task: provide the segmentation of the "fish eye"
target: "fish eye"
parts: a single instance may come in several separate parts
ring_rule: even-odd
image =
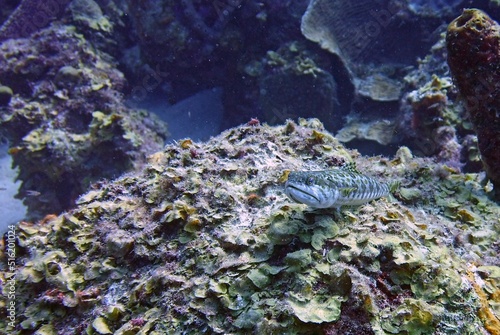
[[[309,185],[313,184],[314,180],[315,179],[311,176],[312,177],[308,177],[307,180],[307,184]]]

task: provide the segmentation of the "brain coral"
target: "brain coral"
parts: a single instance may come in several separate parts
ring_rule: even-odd
[[[125,175],[112,182],[102,181],[78,200],[78,206],[67,213],[35,223],[22,223],[17,231],[19,245],[16,302],[19,312],[15,329],[8,329],[13,334],[37,333],[42,334],[188,334],[193,333],[238,334],[478,334],[498,325],[498,293],[500,280],[498,207],[488,200],[476,174],[462,175],[427,159],[413,158],[409,149],[402,148],[393,160],[376,157],[368,158],[347,150],[314,119],[301,119],[298,124],[290,121],[284,125],[272,127],[253,123],[228,130],[206,143],[195,143],[188,139],[180,141],[149,157],[149,163],[142,171]],[[400,181],[401,187],[392,199],[383,199],[338,213],[326,210],[314,211],[287,199],[280,184],[286,179],[286,170],[323,169],[338,165],[355,158],[359,170],[383,181]],[[5,289],[0,304],[4,307],[9,301]],[[6,329],[6,317],[1,317],[0,326]],[[4,270],[2,281],[10,274]]]

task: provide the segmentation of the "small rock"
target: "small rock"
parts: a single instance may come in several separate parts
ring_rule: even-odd
[[[133,247],[134,243],[134,239],[126,232],[122,230],[117,230],[119,231],[114,231],[109,233],[107,237],[107,241],[106,246],[107,244],[108,253],[116,257],[122,257],[129,253]]]
[[[0,106],[4,106],[8,105],[13,95],[13,92],[11,88],[7,86],[0,85]]]

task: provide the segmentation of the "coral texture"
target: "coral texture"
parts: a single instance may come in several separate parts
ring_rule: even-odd
[[[85,191],[90,183],[98,179],[115,177],[127,170],[141,165],[145,160],[146,155],[161,148],[167,134],[165,125],[145,111],[131,109],[126,106],[121,92],[126,84],[126,80],[110,56],[97,50],[81,35],[76,32],[74,27],[54,24],[47,28],[33,34],[33,39],[10,39],[0,44],[0,81],[13,92],[8,105],[0,107],[0,123],[3,135],[10,140],[10,151],[15,165],[19,166],[19,178],[23,182],[18,196],[24,199],[32,217],[39,217],[49,213],[58,213],[74,204],[74,200]]]
[[[424,45],[429,46],[430,36],[440,23],[435,18],[428,16],[428,12],[445,19],[459,4],[448,1],[446,5],[438,4],[434,1],[425,1],[417,3],[413,1],[363,0],[354,2],[347,0],[312,0],[302,18],[301,29],[304,36],[308,39],[318,43],[325,49],[338,56],[353,76],[353,82],[359,95],[378,101],[394,101],[400,99],[402,82],[397,70],[404,64],[408,65],[413,64],[417,55],[421,54]],[[399,43],[394,41],[412,41],[412,43]]]
[[[51,21],[63,14],[66,6],[72,0],[57,0],[49,1],[27,0],[23,0],[7,20],[0,28],[0,41],[1,41],[11,38],[17,38],[26,37],[48,25]]]
[[[406,143],[417,155],[433,156],[440,162],[448,166],[470,172],[479,172],[482,168],[477,146],[477,138],[472,128],[472,124],[466,115],[465,107],[459,103],[459,97],[458,90],[453,83],[446,61],[447,56],[446,47],[446,30],[444,26],[442,36],[431,49],[429,54],[425,58],[418,60],[418,66],[405,76],[405,93],[400,101],[399,115],[396,124],[396,132],[399,136],[400,143]]]
[[[467,9],[449,25],[446,38],[448,54],[448,62],[454,81],[465,101],[465,105],[478,138],[478,144],[482,159],[487,175],[494,185],[496,197],[500,197],[500,83],[500,26],[485,13],[476,9]]]
[[[245,70],[251,76],[259,77],[259,102],[268,123],[273,124],[280,124],[290,118],[295,119],[299,116],[306,118],[313,117],[321,119],[327,129],[332,131],[340,126],[340,116],[337,95],[337,84],[330,73],[322,69],[325,65],[315,63],[320,59],[305,48],[304,43],[291,43],[281,47],[276,51],[268,51],[266,56],[259,62],[254,62],[248,65]]]
[[[500,278],[499,209],[488,199],[475,174],[459,174],[428,159],[414,158],[408,148],[401,148],[393,160],[376,157],[363,157],[346,149],[324,129],[320,121],[299,119],[299,124],[289,121],[285,125],[272,127],[254,122],[227,131],[205,143],[195,143],[188,139],[169,145],[149,158],[149,164],[141,171],[123,176],[112,182],[102,181],[79,199],[77,208],[59,216],[50,216],[36,224],[22,223],[18,228],[19,250],[16,301],[19,313],[16,329],[7,329],[12,334],[38,333],[43,334],[181,334],[196,333],[219,334],[404,334],[408,335],[483,334],[497,325],[500,312],[498,297]],[[336,214],[329,210],[312,210],[287,198],[280,184],[286,180],[286,170],[320,170],[339,165],[355,159],[359,170],[383,182],[400,181],[401,187],[393,199],[381,199]],[[4,291],[0,301],[2,308],[8,302]],[[1,317],[0,326],[5,329],[6,317]],[[1,271],[2,281],[8,274]]]

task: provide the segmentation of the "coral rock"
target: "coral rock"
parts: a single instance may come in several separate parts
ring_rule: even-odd
[[[57,213],[73,205],[74,200],[95,180],[116,176],[145,162],[146,155],[160,149],[167,134],[165,124],[147,112],[128,108],[121,92],[127,83],[122,73],[116,69],[116,64],[109,55],[95,49],[93,45],[72,27],[55,24],[34,34],[32,39],[23,38],[7,40],[0,45],[0,80],[4,87],[0,87],[0,126],[4,135],[10,142],[10,150],[14,164],[19,167],[19,178],[22,182],[18,196],[23,198],[30,217],[40,217],[48,213]]]
[[[319,43],[321,47],[338,56],[351,74],[358,94],[363,97],[367,97],[375,101],[397,101],[401,94],[401,77],[395,70],[403,64],[410,65],[415,61],[415,55],[419,55],[429,43],[432,32],[437,27],[436,20],[430,17],[429,12],[444,18],[458,6],[458,1],[447,2],[445,6],[434,1],[426,1],[415,3],[414,1],[362,0],[354,2],[347,0],[312,0],[302,18],[301,31],[307,39]],[[398,41],[411,41],[411,43],[402,43]]]
[[[20,223],[16,284],[16,299],[18,327],[7,328],[7,318],[0,318],[0,328],[14,335],[45,332],[48,326],[57,334],[80,334],[83,323],[96,330],[91,333],[138,334],[187,334],[192,332],[210,334],[396,334],[418,335],[485,334],[493,319],[500,317],[496,297],[500,281],[498,262],[500,208],[487,198],[477,174],[436,176],[439,165],[429,159],[412,157],[408,149],[400,149],[392,162],[379,157],[365,157],[346,149],[315,120],[300,119],[298,124],[291,122],[281,126],[247,125],[227,130],[206,142],[185,141],[168,145],[152,157],[144,169],[101,184],[79,199],[77,208],[35,224]],[[400,181],[403,188],[394,194],[405,203],[381,199],[336,215],[332,210],[312,211],[305,206],[291,202],[278,184],[286,170],[319,170],[354,157],[361,171],[375,175],[382,181]],[[247,201],[249,194],[258,194],[263,200],[258,209]],[[8,294],[0,295],[0,306],[9,304]],[[0,278],[4,283],[10,274],[0,268]]]

